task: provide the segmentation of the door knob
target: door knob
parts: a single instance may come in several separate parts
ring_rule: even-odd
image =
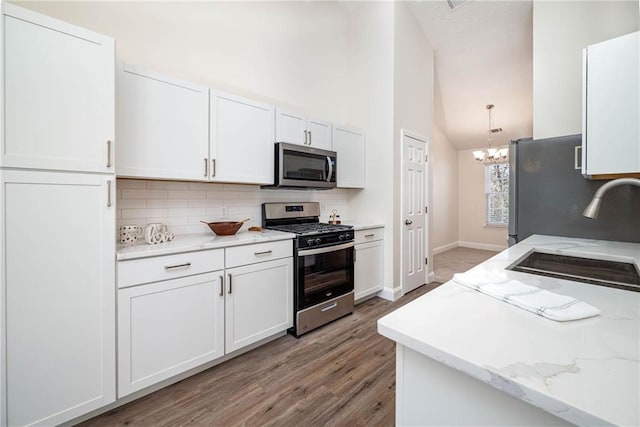
[[[411,225],[412,223],[412,221],[410,220],[405,220],[405,224],[407,225]]]

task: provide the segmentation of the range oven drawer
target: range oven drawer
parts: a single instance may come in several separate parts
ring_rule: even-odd
[[[296,312],[296,320],[295,335],[299,336],[316,328],[353,312],[354,308],[354,292],[349,293],[309,308]]]

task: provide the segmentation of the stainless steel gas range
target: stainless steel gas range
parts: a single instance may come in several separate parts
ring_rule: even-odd
[[[354,232],[351,226],[319,223],[320,205],[316,202],[301,202],[299,203],[264,203],[262,207],[263,219],[263,227],[270,229],[294,233],[298,236],[294,241],[294,326],[291,331],[297,337],[316,328],[353,312],[354,300]]]

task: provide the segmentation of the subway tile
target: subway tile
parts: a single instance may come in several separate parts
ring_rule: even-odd
[[[207,191],[206,194],[206,198],[209,199],[237,199],[238,197],[238,193],[230,191]]]
[[[159,190],[137,189],[122,189],[122,199],[167,199],[167,190]]]
[[[149,180],[151,181],[147,181],[147,189],[153,189],[176,190],[189,190],[189,182],[167,181],[153,181]]]
[[[168,193],[168,198],[173,199],[202,199],[206,198],[206,193],[203,191],[199,191],[185,190],[181,191],[169,190]]]
[[[196,208],[202,208],[219,207],[223,206],[223,200],[197,199],[195,200],[189,200],[188,203],[189,207]]]
[[[129,218],[152,218],[163,217],[167,216],[167,209],[122,209],[122,219]]]
[[[209,191],[222,191],[224,186],[223,184],[215,183],[208,183],[202,182],[200,183],[190,182],[188,186],[189,191],[190,190]]]
[[[185,208],[189,207],[189,200],[185,199],[157,199],[153,200],[147,200],[147,208]]]
[[[117,200],[116,205],[118,210],[124,209],[141,208],[146,208],[147,206],[147,200],[143,199],[121,199]]]
[[[168,212],[169,216],[176,217],[188,217],[192,216],[205,215],[207,209],[203,208],[179,208],[175,209],[169,209]]]
[[[147,189],[147,180],[128,179],[118,178],[116,181],[116,187],[124,189]]]

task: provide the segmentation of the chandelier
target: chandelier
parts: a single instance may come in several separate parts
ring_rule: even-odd
[[[492,116],[491,112],[495,105],[489,104],[485,106],[489,113],[489,126],[488,133],[487,150],[482,150],[474,151],[473,156],[478,163],[482,163],[486,164],[506,162],[508,155],[508,148],[497,149],[492,147],[492,133],[502,132],[502,128],[492,128]]]

